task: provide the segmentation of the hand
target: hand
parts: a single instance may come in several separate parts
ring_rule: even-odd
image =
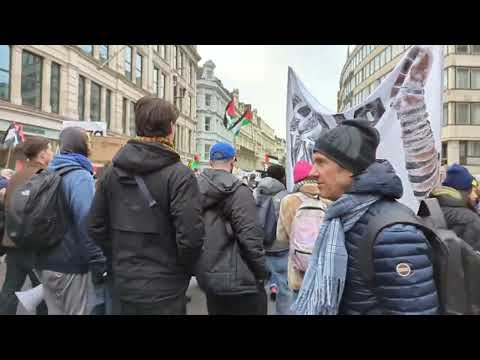
[[[90,269],[92,276],[92,281],[94,285],[99,285],[104,283],[107,281],[108,277],[107,267],[105,262],[104,261],[101,261],[97,262],[92,262],[90,265]]]

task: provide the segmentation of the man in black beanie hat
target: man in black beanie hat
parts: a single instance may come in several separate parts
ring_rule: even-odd
[[[329,206],[318,240],[323,246],[316,246],[300,292],[293,308],[297,314],[437,314],[439,307],[428,243],[424,234],[414,226],[402,224],[388,225],[379,232],[372,219],[399,210],[411,213],[409,209],[394,200],[401,198],[403,191],[402,183],[388,160],[376,160],[376,150],[380,141],[379,133],[366,119],[346,120],[335,128],[325,132],[316,140],[313,157],[314,167],[309,175],[317,179],[320,196],[335,201]],[[325,296],[311,296],[322,292]],[[392,224],[395,223],[395,215],[392,215]]]

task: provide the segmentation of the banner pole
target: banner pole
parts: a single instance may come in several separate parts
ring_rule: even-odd
[[[5,166],[5,168],[9,168],[8,167],[10,160],[12,151],[12,147],[9,147],[8,155],[7,156],[7,160]]]

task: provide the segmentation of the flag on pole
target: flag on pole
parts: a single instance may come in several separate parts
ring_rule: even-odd
[[[189,161],[188,165],[190,169],[194,170],[198,170],[199,169],[200,161],[200,156],[199,154],[195,154],[193,160],[189,160]]]
[[[23,131],[23,125],[13,122],[6,131],[4,136],[1,141],[1,144],[5,147],[14,147],[23,142],[24,142],[25,139]]]
[[[246,105],[246,109],[243,115],[232,125],[230,127],[228,130],[234,132],[235,136],[238,136],[242,127],[252,124],[253,118],[253,112],[251,111],[251,107],[250,105]]]
[[[238,119],[240,117],[237,111],[235,104],[235,98],[232,98],[226,107],[224,117],[224,125],[226,129],[229,129]]]

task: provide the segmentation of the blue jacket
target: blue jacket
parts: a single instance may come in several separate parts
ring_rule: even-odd
[[[381,195],[383,199],[372,206],[350,231],[346,233],[345,241],[348,254],[348,265],[346,283],[340,308],[340,314],[394,314],[401,315],[414,314],[423,315],[438,314],[439,305],[436,288],[434,281],[432,264],[429,255],[429,246],[427,240],[421,231],[410,225],[397,224],[386,228],[377,235],[373,248],[373,257],[375,276],[375,284],[373,289],[367,284],[360,270],[358,260],[359,248],[371,217],[382,212],[389,200],[401,198],[403,189],[401,181],[388,161],[384,160],[379,160],[367,169],[365,173],[357,177],[348,193],[355,194],[367,193]],[[407,263],[411,269],[410,276],[402,277],[397,273],[396,268],[399,263]]]
[[[82,274],[88,272],[91,264],[105,261],[102,251],[88,235],[88,218],[89,212],[95,191],[95,186],[92,174],[92,165],[86,158],[73,154],[60,154],[55,156],[48,168],[49,171],[55,171],[67,166],[78,166],[82,168],[72,171],[63,176],[62,188],[65,194],[67,208],[69,212],[67,232],[62,242],[54,248],[38,254],[37,261],[37,267],[41,270],[47,270],[68,273]]]

